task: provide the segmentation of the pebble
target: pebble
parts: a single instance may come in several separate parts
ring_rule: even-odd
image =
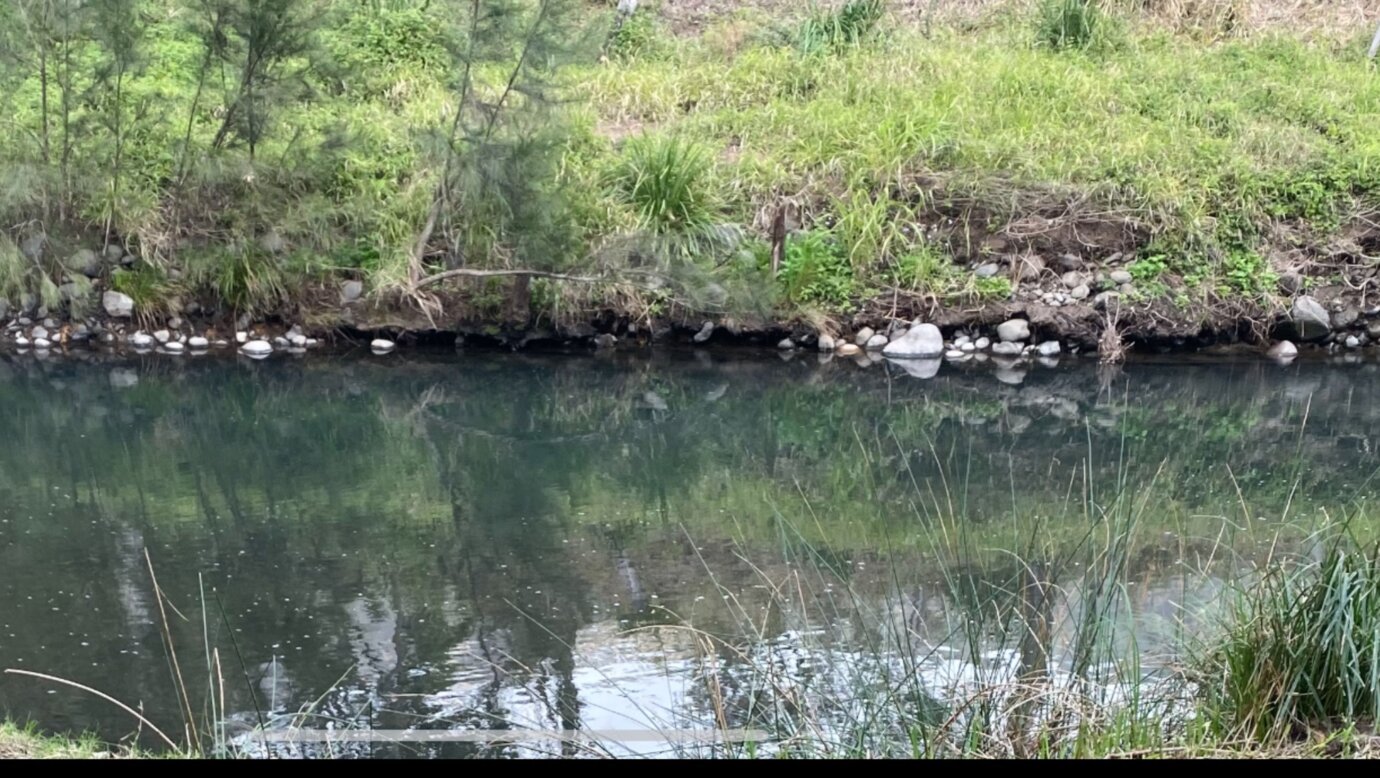
[[[385,354],[395,350],[395,342],[384,339],[374,339],[370,344],[371,350],[377,354]]]

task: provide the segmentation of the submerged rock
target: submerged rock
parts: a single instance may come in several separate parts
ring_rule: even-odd
[[[921,323],[914,326],[904,335],[886,345],[882,350],[883,356],[900,359],[923,359],[940,357],[944,352],[944,343],[942,334],[936,325],[928,323]]]
[[[712,336],[715,329],[714,323],[706,320],[699,331],[694,335],[692,339],[694,343],[703,343],[709,340]]]
[[[941,369],[942,360],[931,358],[922,359],[900,359],[889,362],[897,366],[908,375],[920,379],[929,379],[935,377]]]
[[[593,342],[596,349],[611,349],[615,347],[618,341],[617,337],[609,333],[602,333],[594,337]]]
[[[1030,336],[1029,322],[1023,319],[1011,319],[1000,324],[997,329],[999,339],[1003,342],[1017,342],[1027,340]]]
[[[269,356],[273,351],[272,345],[266,341],[262,340],[253,340],[245,343],[241,346],[240,351],[246,355],[251,357],[260,358]]]
[[[385,354],[394,350],[396,346],[395,342],[385,339],[375,339],[370,342],[370,347],[373,352],[377,354]]]
[[[1298,353],[1297,347],[1290,341],[1285,340],[1276,343],[1267,350],[1266,355],[1272,358],[1285,360],[1295,358]]]

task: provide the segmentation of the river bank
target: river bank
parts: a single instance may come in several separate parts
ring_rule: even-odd
[[[1258,347],[1362,349],[1377,341],[1375,192],[1380,191],[1380,91],[1366,61],[1356,4],[1255,1],[1153,9],[1111,0],[981,0],[939,12],[900,2],[785,4],[647,3],[625,20],[605,4],[572,4],[564,23],[608,34],[602,55],[576,56],[540,79],[496,55],[474,71],[481,90],[530,77],[560,100],[494,128],[493,170],[436,154],[434,117],[455,112],[456,32],[429,6],[344,11],[304,34],[315,59],[274,61],[313,89],[273,95],[272,119],[252,132],[229,121],[238,87],[208,83],[202,49],[234,58],[174,23],[178,0],[143,0],[154,12],[125,89],[100,106],[67,98],[108,87],[97,74],[10,68],[5,108],[25,130],[0,141],[0,156],[16,173],[1,206],[0,321],[31,320],[8,329],[7,342],[96,338],[144,341],[162,331],[185,349],[250,340],[351,338],[400,342],[470,339],[511,348],[565,341],[604,346],[655,341],[816,346],[822,337],[853,345],[864,329],[890,336],[916,322],[938,325],[948,352],[997,334],[1003,322],[1025,320],[1029,347],[1057,341],[1064,352]],[[100,56],[101,39],[29,42]],[[468,210],[433,194],[490,182],[467,195]],[[167,109],[161,119],[137,109],[152,99]]]

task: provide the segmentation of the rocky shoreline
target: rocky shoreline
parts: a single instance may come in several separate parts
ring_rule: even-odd
[[[1013,256],[970,269],[977,278],[1010,277],[1014,289],[1009,299],[963,307],[916,295],[869,300],[858,313],[841,321],[742,320],[731,316],[706,317],[691,310],[646,320],[613,309],[552,324],[454,320],[437,323],[402,305],[372,298],[356,278],[304,293],[294,312],[254,318],[216,313],[212,305],[171,300],[165,316],[148,316],[132,297],[111,287],[112,272],[139,261],[116,245],[100,253],[82,249],[68,259],[55,311],[26,294],[17,311],[0,299],[0,347],[43,353],[87,345],[172,354],[233,351],[259,360],[281,352],[300,354],[328,343],[366,344],[379,355],[414,344],[450,344],[519,349],[550,348],[627,349],[662,345],[775,347],[783,351],[808,350],[848,357],[875,353],[883,358],[962,361],[983,355],[1011,360],[1095,353],[1104,362],[1119,361],[1127,351],[1182,352],[1249,349],[1285,361],[1307,351],[1350,352],[1380,345],[1380,306],[1366,305],[1366,279],[1321,280],[1286,274],[1278,279],[1279,294],[1247,305],[1173,306],[1142,294],[1124,259],[1113,256],[1093,266],[1073,257],[1051,263],[1038,257]]]

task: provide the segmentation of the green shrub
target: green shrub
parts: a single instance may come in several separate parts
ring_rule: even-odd
[[[1036,43],[1055,49],[1087,49],[1096,42],[1106,19],[1098,0],[1043,0],[1038,11],[1036,25]]]
[[[843,312],[852,308],[859,291],[853,270],[842,249],[832,234],[822,229],[794,235],[787,241],[784,258],[778,276],[787,300],[799,304],[822,304]]]
[[[871,34],[884,13],[883,0],[851,0],[833,11],[815,8],[796,33],[796,45],[802,51],[808,53],[835,52],[858,44]]]
[[[1225,638],[1198,661],[1197,680],[1213,716],[1209,721],[1224,736],[1261,740],[1284,737],[1301,728],[1380,720],[1380,571],[1374,552],[1368,555],[1336,545],[1326,551],[1322,562],[1290,571],[1274,571],[1258,586],[1247,592],[1235,608]]]

